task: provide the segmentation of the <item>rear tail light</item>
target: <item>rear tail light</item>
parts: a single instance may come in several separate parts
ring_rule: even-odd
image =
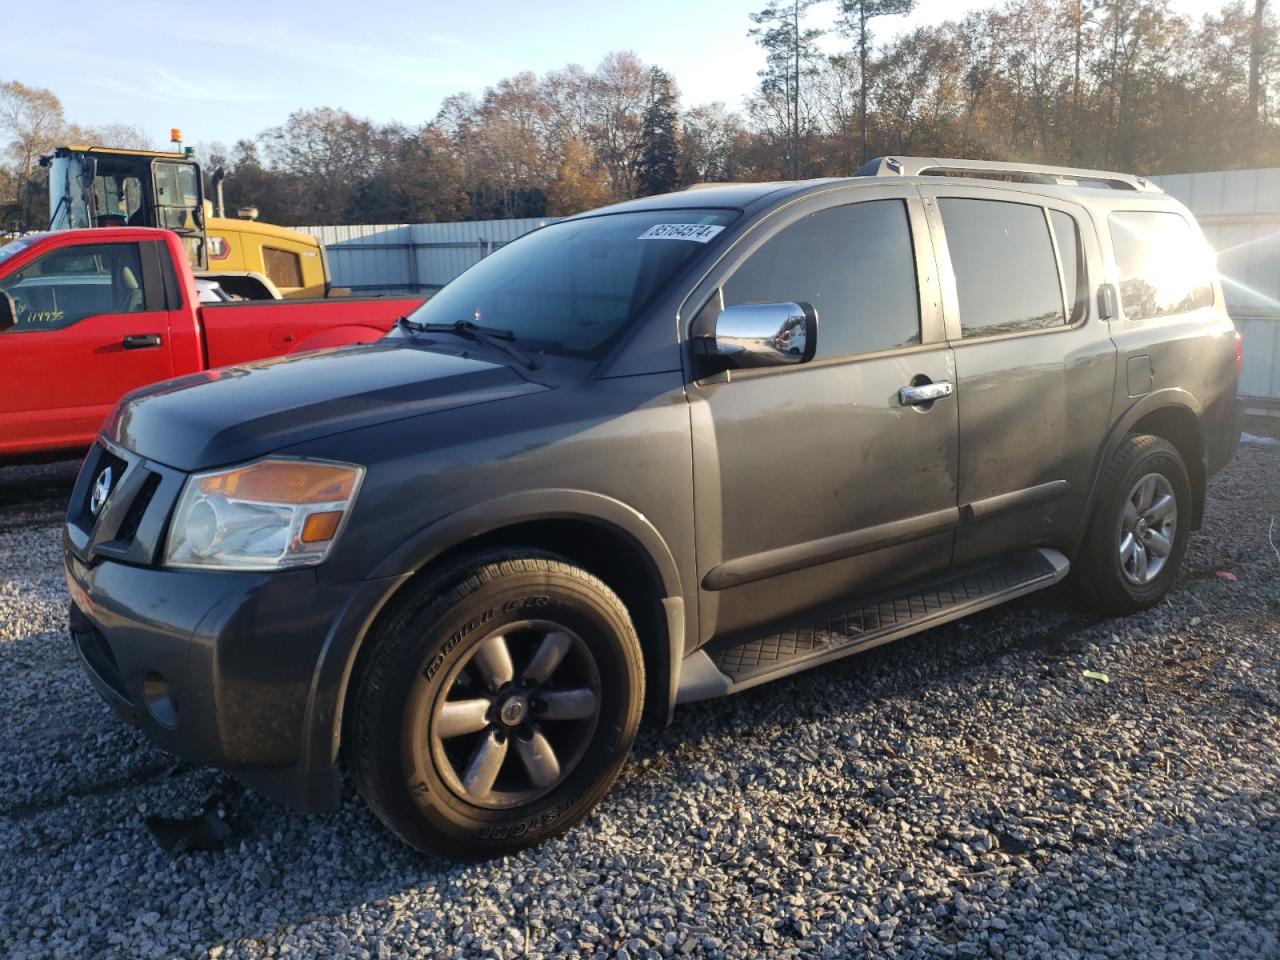
[[[1243,341],[1242,334],[1238,331],[1234,333],[1236,352],[1236,365],[1238,374],[1242,372],[1243,360]]]

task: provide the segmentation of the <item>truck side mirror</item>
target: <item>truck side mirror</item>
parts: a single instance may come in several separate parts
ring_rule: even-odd
[[[6,292],[0,291],[0,332],[7,331],[16,325],[17,321],[17,310],[14,302],[11,296]]]
[[[818,316],[812,305],[803,302],[738,304],[724,308],[715,320],[714,329],[708,338],[711,353],[722,358],[735,368],[750,368],[800,364],[812,360],[816,351]]]

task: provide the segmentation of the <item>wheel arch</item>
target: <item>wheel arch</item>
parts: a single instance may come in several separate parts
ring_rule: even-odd
[[[319,668],[330,680],[319,679],[317,689],[333,684],[335,696],[330,756],[336,758],[351,680],[369,638],[394,611],[404,590],[467,555],[497,548],[526,548],[554,552],[594,573],[618,594],[633,618],[645,657],[647,717],[666,723],[674,706],[674,687],[685,641],[684,603],[677,567],[668,545],[646,517],[620,501],[587,491],[552,490],[524,493],[488,501],[436,521],[404,541],[368,578],[389,585],[374,614],[345,651],[331,651]]]
[[[1124,439],[1131,434],[1150,434],[1161,437],[1175,446],[1185,463],[1191,485],[1192,499],[1192,516],[1191,529],[1199,529],[1203,516],[1208,476],[1202,407],[1192,394],[1179,388],[1166,388],[1143,396],[1126,408],[1116,420],[1108,434],[1096,464],[1089,496],[1079,532],[1071,546],[1071,557],[1075,554],[1082,540],[1095,504],[1098,489],[1105,466]]]

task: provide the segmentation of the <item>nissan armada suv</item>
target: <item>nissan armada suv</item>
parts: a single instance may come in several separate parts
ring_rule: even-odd
[[[623,765],[643,714],[665,722],[677,704],[735,693],[1070,579],[1084,602],[1108,616],[1144,610],[1168,591],[1204,511],[1207,480],[1234,455],[1238,345],[1207,245],[1187,210],[1142,178],[1106,172],[899,157],[870,162],[856,178],[715,186],[628,202],[555,223],[512,243],[459,276],[378,343],[208,371],[134,392],[108,418],[73,491],[64,534],[72,636],[94,685],[121,715],[178,756],[230,770],[258,789],[307,811],[337,806],[342,762],[374,813],[413,847],[462,859],[499,855],[569,828],[600,801]]]

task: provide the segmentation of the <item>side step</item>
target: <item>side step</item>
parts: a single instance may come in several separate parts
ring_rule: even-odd
[[[929,586],[861,606],[827,621],[722,648],[699,650],[684,659],[677,694],[678,704],[732,693],[945,623],[1060,582],[1070,569],[1068,559],[1056,550],[1038,548],[981,568],[961,573]]]

